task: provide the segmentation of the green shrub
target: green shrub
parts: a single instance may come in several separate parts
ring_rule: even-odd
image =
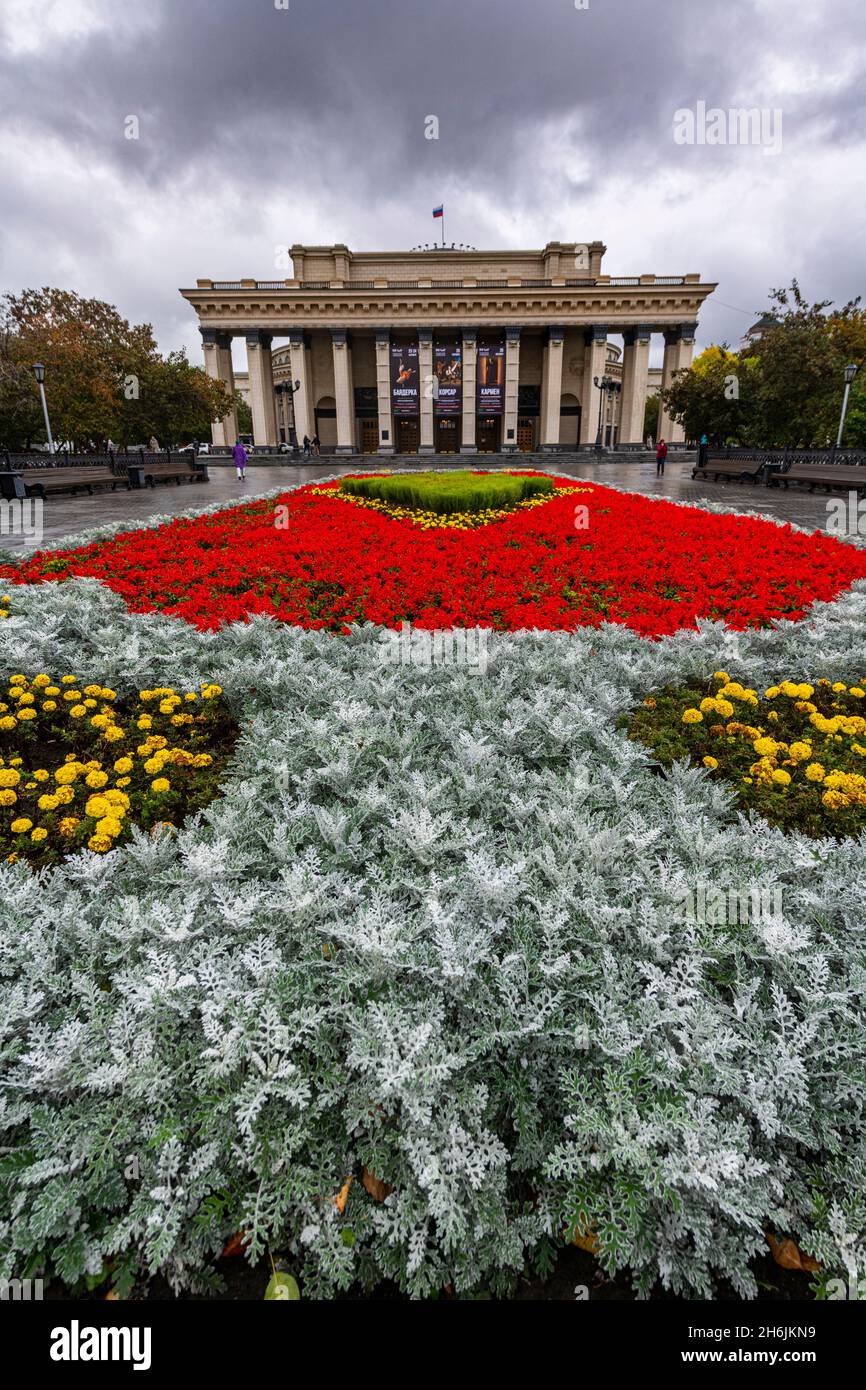
[[[542,476],[517,476],[510,474],[477,474],[466,471],[448,474],[434,472],[345,478],[341,483],[341,491],[352,496],[377,499],[397,506],[446,514],[512,508],[528,498],[554,494],[554,479]]]

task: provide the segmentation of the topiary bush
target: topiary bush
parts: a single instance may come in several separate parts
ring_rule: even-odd
[[[415,508],[441,514],[468,513],[513,507],[530,498],[554,495],[555,486],[553,477],[501,473],[479,474],[470,472],[380,475],[341,479],[340,491],[350,496],[379,499],[397,506]]]

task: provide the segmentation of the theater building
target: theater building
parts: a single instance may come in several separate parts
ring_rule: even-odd
[[[180,291],[199,316],[207,371],[236,390],[231,338],[245,338],[254,442],[263,446],[318,433],[324,451],[342,454],[416,454],[570,450],[595,445],[601,407],[604,442],[626,447],[641,444],[653,334],[664,335],[661,385],[691,364],[699,307],[715,287],[697,275],[612,277],[602,273],[603,243],[550,243],[541,251],[482,251],[458,249],[353,253],[343,246],[291,248],[294,276],[284,280],[197,281],[196,288]],[[233,443],[238,428],[232,413],[213,427],[214,444]],[[610,403],[593,383],[607,373],[620,380],[621,393]],[[662,412],[659,434],[675,443],[683,434]],[[624,347],[607,342],[610,334],[622,334]]]

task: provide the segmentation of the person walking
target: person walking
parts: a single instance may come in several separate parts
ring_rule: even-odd
[[[668,449],[667,443],[663,438],[659,438],[656,448],[656,466],[657,476],[664,476],[665,465]]]
[[[312,439],[312,448],[314,456],[319,457],[321,450],[321,444],[319,436],[315,434]]]
[[[305,434],[303,440],[303,450],[304,456],[309,458],[311,455],[311,441],[308,435]]]
[[[247,456],[246,449],[238,438],[232,452],[237,471],[238,480],[245,481],[246,472]]]

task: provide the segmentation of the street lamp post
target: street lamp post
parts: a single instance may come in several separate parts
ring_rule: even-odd
[[[298,444],[295,426],[293,399],[295,393],[300,389],[301,383],[299,379],[294,382],[288,381],[276,385],[274,389],[277,394],[283,395],[286,401],[286,426],[289,436],[288,441],[294,455],[298,452]],[[291,413],[291,422],[289,422],[289,413]]]
[[[50,454],[54,457],[55,449],[51,429],[44,386],[45,372],[45,366],[41,363],[37,363],[33,365],[32,369],[39,388]]]
[[[604,375],[600,380],[597,376],[593,378],[594,384],[600,391],[598,426],[595,448],[598,453],[603,452],[603,412],[605,393],[609,400],[622,389],[620,383],[608,375]]]
[[[858,368],[857,363],[849,363],[844,370],[845,388],[838,433],[836,444],[837,449],[841,447],[845,420],[849,398],[850,388],[857,374]]]

